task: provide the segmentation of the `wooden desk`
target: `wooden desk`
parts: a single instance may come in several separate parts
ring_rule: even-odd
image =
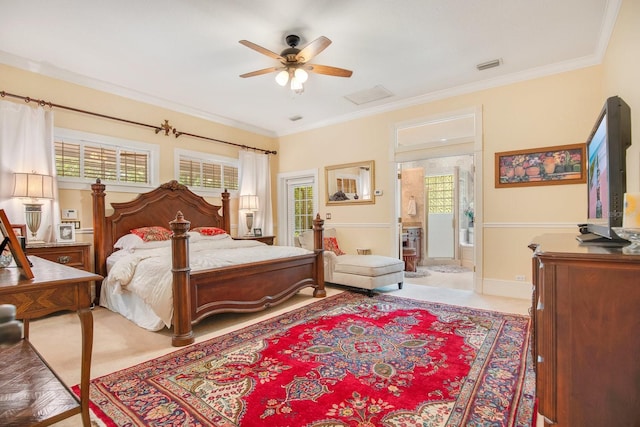
[[[101,276],[39,258],[34,256],[30,256],[34,278],[30,280],[21,279],[16,268],[8,268],[0,269],[0,303],[16,305],[18,318],[24,321],[24,339],[18,343],[7,347],[0,348],[0,426],[46,426],[76,414],[81,413],[84,426],[90,426],[89,413],[89,390],[90,372],[93,338],[93,320],[91,310],[90,285],[92,281],[101,280]],[[61,311],[77,311],[80,319],[82,333],[81,396],[79,400],[47,364],[29,341],[29,320]]]
[[[268,245],[273,245],[275,236],[236,236],[238,237],[233,237],[234,240],[254,240],[259,241]]]

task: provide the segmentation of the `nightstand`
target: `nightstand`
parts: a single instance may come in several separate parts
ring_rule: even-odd
[[[273,245],[275,236],[236,236],[238,237],[233,237],[234,240],[254,240],[259,241],[268,245]]]
[[[34,255],[57,263],[91,272],[91,268],[90,253],[91,243],[81,242],[75,242],[73,243],[54,243],[32,244],[27,244],[26,249],[26,255]]]

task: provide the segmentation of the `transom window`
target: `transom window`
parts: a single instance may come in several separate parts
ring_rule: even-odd
[[[238,160],[236,159],[213,155],[205,153],[182,150],[176,150],[177,171],[178,181],[182,184],[187,186],[192,190],[196,190],[213,191],[217,192],[226,189],[230,191],[234,190],[238,190],[239,185],[238,172]]]
[[[56,169],[59,182],[75,183],[94,182],[98,178],[106,183],[152,187],[158,184],[157,172],[158,150],[157,146],[149,144],[64,129],[56,129],[54,139]]]

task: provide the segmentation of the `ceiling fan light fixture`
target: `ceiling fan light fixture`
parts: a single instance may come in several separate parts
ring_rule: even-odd
[[[301,93],[303,90],[303,85],[301,81],[295,76],[291,79],[291,90],[295,91],[297,93]]]
[[[303,84],[308,80],[308,71],[318,74],[341,77],[351,77],[353,71],[336,67],[307,63],[313,58],[324,50],[331,44],[331,40],[323,36],[319,37],[300,49],[297,47],[300,41],[300,37],[296,35],[288,35],[285,40],[290,47],[285,49],[279,54],[249,41],[240,39],[239,43],[271,58],[279,61],[282,66],[266,68],[239,75],[243,78],[261,75],[273,72],[277,72],[275,79],[278,84],[284,87],[289,83],[292,91],[296,94],[301,94],[305,91]]]
[[[281,86],[285,86],[287,83],[289,79],[289,74],[288,70],[282,70],[276,75],[275,79],[277,83]]]
[[[306,82],[308,78],[308,74],[304,69],[300,68],[296,68],[295,72],[294,73],[295,79],[301,83],[301,84]]]

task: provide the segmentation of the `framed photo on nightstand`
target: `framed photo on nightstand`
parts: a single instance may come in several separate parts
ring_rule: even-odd
[[[75,228],[73,223],[62,223],[57,225],[56,230],[56,242],[61,243],[71,243],[75,242]]]
[[[260,228],[254,228],[253,231],[254,236],[258,237],[262,237],[262,229]]]

